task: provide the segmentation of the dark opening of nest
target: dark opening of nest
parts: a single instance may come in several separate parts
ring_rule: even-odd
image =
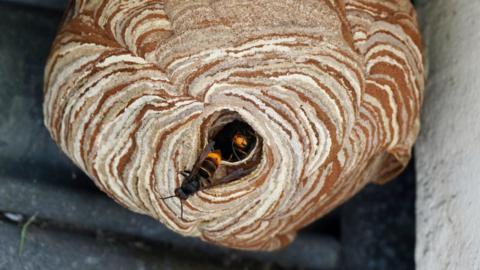
[[[257,143],[257,136],[255,132],[251,126],[244,122],[239,120],[235,120],[225,125],[214,135],[213,139],[215,142],[215,149],[220,149],[223,159],[224,160],[230,162],[237,162],[246,159],[254,148]]]

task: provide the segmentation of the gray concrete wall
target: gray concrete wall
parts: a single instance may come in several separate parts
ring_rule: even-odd
[[[23,4],[27,6],[31,6],[35,8],[44,8],[51,9],[62,10],[67,6],[68,2],[68,0],[2,0],[2,2],[9,3],[19,4]]]
[[[435,270],[448,269],[463,270],[480,269],[480,1],[454,0],[435,0],[433,1],[419,1],[419,14],[425,40],[429,74],[422,118],[422,131],[416,147],[417,189],[417,241],[416,256],[417,270]]]

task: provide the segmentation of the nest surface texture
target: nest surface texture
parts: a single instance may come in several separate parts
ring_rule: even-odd
[[[89,175],[98,187],[122,205],[136,212],[152,216],[176,232],[221,245],[240,249],[271,250],[285,246],[293,240],[298,230],[322,216],[355,194],[369,182],[382,183],[397,175],[408,163],[419,128],[419,116],[424,84],[421,42],[414,10],[409,0],[167,0],[77,0],[71,1],[52,48],[46,68],[44,91],[44,109],[45,123],[55,141],[68,156]],[[176,198],[165,200],[185,179],[179,172],[190,169],[210,139],[216,126],[231,121],[241,121],[251,127],[258,139],[255,150],[240,163],[221,162],[219,174],[237,166],[254,166],[252,171],[236,180],[199,191],[183,202]],[[179,217],[183,206],[183,218]]]

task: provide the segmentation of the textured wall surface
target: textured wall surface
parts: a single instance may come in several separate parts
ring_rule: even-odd
[[[417,210],[417,247],[416,254],[417,268],[421,270],[440,269],[480,269],[480,184],[480,123],[479,119],[480,109],[480,70],[478,64],[480,56],[480,1],[462,1],[438,0],[425,2],[421,5],[419,17],[422,24],[429,62],[429,74],[422,120],[422,131],[416,147],[418,187]]]

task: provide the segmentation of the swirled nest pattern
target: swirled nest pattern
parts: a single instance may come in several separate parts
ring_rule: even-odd
[[[221,245],[240,249],[271,250],[284,246],[293,240],[297,231],[325,214],[352,196],[369,182],[382,183],[392,178],[406,166],[419,129],[419,116],[424,82],[421,43],[414,10],[409,0],[78,0],[71,1],[52,48],[46,68],[44,91],[44,109],[45,123],[55,141],[68,156],[91,177],[97,186],[120,204],[136,212],[154,217],[174,231]],[[180,218],[180,200],[161,200],[182,183],[179,171],[191,168],[206,143],[210,118],[224,112],[234,112],[252,127],[262,140],[261,156],[254,171],[237,180],[200,191],[184,202],[184,218]]]

